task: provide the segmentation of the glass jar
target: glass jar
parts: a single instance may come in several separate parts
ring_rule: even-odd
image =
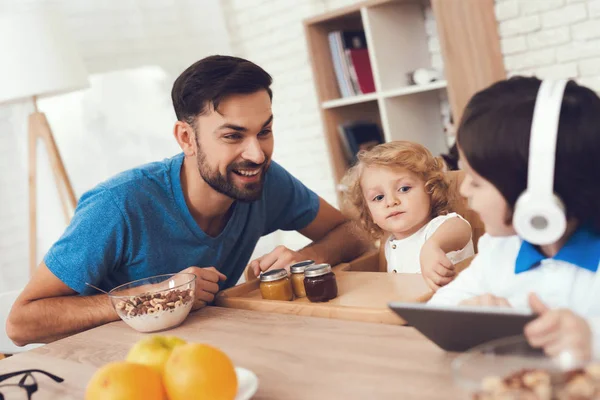
[[[301,298],[306,297],[306,293],[304,285],[304,272],[307,267],[314,264],[314,260],[308,260],[300,262],[291,265],[290,268],[292,284],[293,289],[294,293],[297,298]]]
[[[329,264],[316,264],[306,268],[304,272],[304,285],[307,297],[312,302],[326,302],[337,297],[338,291],[337,282],[334,274]]]
[[[272,300],[290,301],[293,299],[293,295],[291,282],[285,269],[274,269],[261,274],[260,279],[260,291],[263,299]]]

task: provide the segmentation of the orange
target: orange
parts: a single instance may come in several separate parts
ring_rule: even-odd
[[[198,399],[223,400],[234,400],[236,395],[238,383],[233,363],[225,353],[218,349],[204,344],[191,343],[174,348],[164,367],[163,380],[169,400],[194,400]]]
[[[161,375],[152,368],[148,366],[140,364],[125,362],[114,362],[106,365],[99,369],[94,375],[88,384],[85,396],[85,400],[167,400],[165,390],[161,379]]]

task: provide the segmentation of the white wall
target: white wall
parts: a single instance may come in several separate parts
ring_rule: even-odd
[[[276,142],[274,158],[327,200],[335,204],[334,186],[317,106],[302,24],[304,18],[357,2],[353,0],[117,0],[94,1],[73,0],[6,0],[0,3],[0,13],[8,9],[44,6],[62,11],[67,17],[71,29],[78,40],[89,70],[94,73],[151,65],[160,66],[165,73],[163,85],[157,76],[154,94],[167,90],[175,76],[193,61],[211,53],[229,51],[229,38],[233,54],[248,58],[265,68],[274,78],[274,102]],[[506,66],[509,73],[537,74],[543,77],[577,77],[584,83],[600,91],[600,0],[496,0],[496,9]],[[85,138],[87,132],[74,133],[71,128],[54,129],[78,195],[112,173],[142,162],[164,158],[171,131],[148,135],[153,120],[167,118],[167,111],[158,117],[151,114],[144,116],[134,111],[142,129],[126,138],[118,136],[118,127],[110,126],[110,133],[99,115],[113,115],[109,105],[93,103],[93,96],[86,100],[91,107],[83,113],[87,130],[106,133]],[[25,123],[29,105],[0,107],[0,291],[24,282],[27,268],[27,208]],[[51,209],[42,214],[52,220],[44,223],[40,257],[62,228],[58,204],[55,199]],[[307,241],[295,233],[270,235],[259,243],[256,254],[272,249],[273,245],[283,243],[291,247],[301,246]],[[438,40],[430,10],[425,10],[434,66],[442,67]],[[52,181],[42,182],[43,201],[53,203]],[[54,125],[67,126],[73,122],[52,121],[61,110],[53,108],[48,115]],[[107,148],[115,155],[114,162],[106,163]],[[228,34],[224,29],[219,7],[223,8]],[[44,108],[59,104],[47,101]],[[102,112],[93,113],[99,107],[104,107]]]
[[[276,158],[290,171],[329,201],[335,203],[334,185],[318,111],[317,95],[314,88],[302,23],[303,19],[347,5],[359,3],[359,0],[297,0],[293,2],[284,0],[221,0],[224,10],[234,53],[260,63],[274,78],[274,112],[276,116]],[[550,78],[575,77],[600,92],[600,0],[496,0],[496,11],[506,68],[510,75],[517,73]],[[430,7],[425,7],[426,27],[430,37],[429,46],[433,66],[443,69],[435,23]],[[298,235],[290,233],[282,236],[285,242],[297,246],[307,242]]]
[[[333,177],[328,157],[327,146],[322,132],[322,128],[302,22],[305,18],[356,3],[356,0],[221,0],[223,7],[234,53],[258,63],[273,76],[275,128],[275,151],[274,158],[304,183],[332,204],[337,205]],[[430,38],[429,44],[433,67],[443,68],[432,11],[428,7],[425,12],[427,32]],[[296,248],[309,242],[304,237],[294,232],[278,234],[276,240]],[[265,240],[259,244],[268,246],[272,244]]]
[[[210,54],[231,52],[220,3],[216,0],[2,0],[0,4],[0,12],[45,8],[57,11],[66,17],[68,27],[77,41],[87,67],[92,76],[92,86],[89,90],[40,101],[40,108],[46,112],[78,197],[99,182],[120,171],[142,163],[162,159],[176,153],[178,148],[172,137],[172,128],[175,118],[170,101],[170,88],[177,75],[193,62]],[[26,131],[27,116],[32,108],[30,103],[0,106],[0,292],[22,286],[27,280],[28,262],[27,152]],[[63,231],[65,226],[45,152],[39,151],[39,234],[38,259],[42,256]]]
[[[600,92],[600,0],[496,0],[496,15],[498,20],[506,69],[511,74],[536,75],[543,78],[578,78],[579,82]]]

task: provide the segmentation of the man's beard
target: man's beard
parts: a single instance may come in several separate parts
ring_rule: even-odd
[[[270,164],[269,159],[265,159],[264,164],[257,164],[248,161],[229,164],[226,170],[226,175],[221,174],[218,170],[212,171],[206,160],[206,155],[198,145],[197,160],[199,173],[206,183],[216,191],[229,197],[242,202],[252,202],[258,200],[261,196],[266,172]],[[235,174],[234,170],[247,169],[255,169],[261,167],[259,182],[245,184],[243,188],[239,188],[235,186],[230,177],[231,174]]]

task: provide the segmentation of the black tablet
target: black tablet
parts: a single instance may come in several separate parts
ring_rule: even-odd
[[[451,306],[436,306],[418,303],[403,303],[396,302],[388,304],[390,308],[409,324],[444,350],[460,352],[465,351],[477,345],[499,338],[518,335],[522,335],[525,325],[538,316],[528,311],[522,311],[509,308],[497,307]]]

